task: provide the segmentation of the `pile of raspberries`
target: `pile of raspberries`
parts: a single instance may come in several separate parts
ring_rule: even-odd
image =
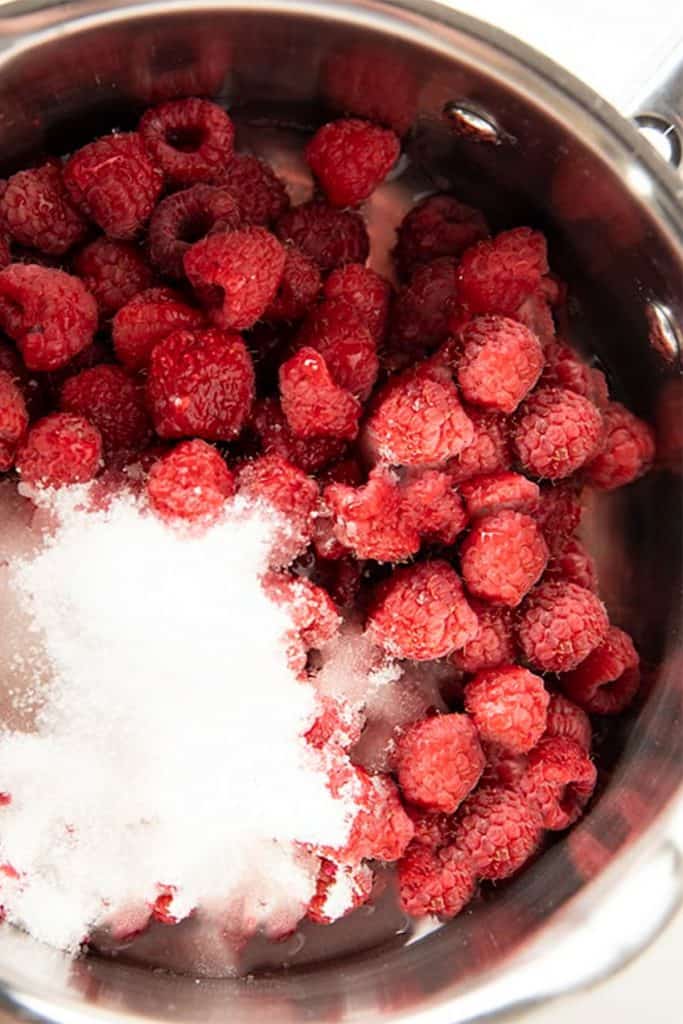
[[[371,897],[375,861],[395,862],[400,902],[408,914],[453,917],[472,898],[481,882],[507,878],[538,852],[545,832],[565,829],[580,817],[596,785],[589,715],[615,715],[628,706],[639,688],[639,657],[629,636],[607,618],[591,557],[577,535],[585,486],[610,491],[642,476],[655,457],[652,429],[609,396],[604,373],[584,361],[559,332],[566,288],[549,270],[544,235],[526,226],[492,234],[482,213],[447,194],[431,195],[412,208],[396,231],[394,283],[367,267],[370,244],[361,205],[394,168],[402,146],[395,132],[362,119],[338,119],[319,128],[304,149],[316,189],[311,200],[293,208],[284,182],[254,155],[234,153],[234,125],[225,110],[202,98],[169,101],[144,113],[136,131],[101,136],[68,156],[17,172],[0,186],[0,449],[0,469],[15,472],[25,489],[135,478],[154,511],[168,521],[212,521],[235,492],[272,505],[284,522],[267,585],[275,599],[291,602],[298,633],[290,654],[297,671],[307,674],[310,650],[329,642],[344,615],[360,619],[366,636],[389,658],[409,662],[449,661],[457,680],[447,707],[398,730],[388,773],[352,769],[364,797],[347,846],[324,859],[308,918],[326,924],[326,894],[342,871],[358,905]],[[308,736],[311,746],[352,748],[359,737],[339,726],[344,712],[331,702]],[[173,920],[160,902],[157,919]]]

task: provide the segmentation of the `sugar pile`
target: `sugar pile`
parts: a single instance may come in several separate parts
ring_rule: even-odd
[[[0,898],[9,919],[47,943],[73,951],[92,930],[109,923],[123,931],[166,886],[173,887],[172,915],[180,918],[195,906],[273,933],[286,930],[301,916],[315,889],[317,859],[302,852],[300,844],[344,845],[354,816],[353,793],[331,796],[321,758],[302,739],[320,710],[315,689],[296,678],[286,663],[286,634],[293,626],[287,610],[269,601],[260,584],[274,533],[283,525],[264,509],[234,502],[223,520],[200,536],[184,537],[144,510],[131,495],[118,495],[105,510],[86,511],[84,488],[66,488],[53,496],[51,512],[59,523],[37,553],[20,557],[10,564],[10,582],[43,643],[52,675],[36,711],[33,731],[0,733],[0,790],[11,794],[11,803],[1,809],[0,858],[20,875],[5,869]]]

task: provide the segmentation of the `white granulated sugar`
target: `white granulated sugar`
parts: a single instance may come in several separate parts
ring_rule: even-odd
[[[0,789],[11,794],[12,802],[1,810],[0,859],[20,872],[19,880],[3,877],[0,898],[9,919],[47,943],[75,952],[86,935],[155,899],[161,886],[173,886],[172,912],[179,917],[197,907],[221,912],[277,935],[300,917],[315,889],[317,859],[302,853],[300,844],[344,845],[354,813],[352,794],[332,798],[320,756],[302,738],[320,710],[315,688],[297,679],[286,662],[286,634],[293,626],[287,610],[269,601],[258,580],[267,567],[272,538],[282,523],[266,510],[234,501],[222,521],[198,535],[183,534],[159,521],[128,495],[116,496],[106,510],[86,511],[87,488],[67,488],[51,496],[48,503],[58,525],[37,552],[10,559],[9,582],[44,649],[36,658],[36,678],[42,678],[45,657],[51,668],[29,730],[0,733]]]

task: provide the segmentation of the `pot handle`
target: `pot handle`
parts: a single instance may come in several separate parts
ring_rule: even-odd
[[[640,131],[656,149],[660,155],[683,175],[683,41],[673,49],[654,76],[647,81],[633,104],[633,119]]]

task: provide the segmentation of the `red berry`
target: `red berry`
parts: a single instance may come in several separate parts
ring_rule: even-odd
[[[323,589],[304,577],[294,576],[270,572],[264,581],[264,587],[270,600],[287,607],[295,630],[299,640],[305,649],[322,647],[333,638],[339,627],[341,620],[337,609],[330,597]]]
[[[632,482],[646,472],[654,459],[655,451],[654,433],[651,427],[619,403],[610,402],[603,414],[604,433],[602,446],[599,452],[586,467],[586,479],[592,486],[609,491]]]
[[[472,314],[493,313],[508,316],[513,315],[523,301],[539,287],[542,278],[548,271],[546,244],[543,234],[524,227],[501,233],[491,240],[484,240],[469,248],[462,256],[458,269],[458,297],[460,302],[467,307]]]
[[[432,850],[437,850],[449,843],[452,837],[453,816],[439,811],[429,811],[407,803],[406,811],[414,825],[414,837],[411,845],[411,849],[416,845],[426,847]]]
[[[503,316],[484,316],[470,321],[461,332],[462,350],[458,361],[457,380],[465,400],[489,410],[512,413],[537,382],[544,364],[543,350],[537,337],[520,323]]]
[[[106,318],[114,314],[137,294],[149,288],[153,281],[153,275],[140,250],[133,245],[101,237],[81,249],[74,258],[74,270],[94,297],[101,317]]]
[[[208,307],[208,314],[215,324],[224,329],[242,329],[252,326],[263,314],[276,295],[285,265],[285,250],[276,237],[261,227],[251,227],[226,234],[212,235],[193,245],[184,257],[184,266],[188,278],[200,297]]]
[[[104,450],[107,455],[123,451],[137,451],[143,448],[150,435],[150,425],[146,407],[143,387],[118,366],[110,365],[97,365],[68,378],[62,388],[60,398],[60,410],[82,416],[97,428],[101,434]]]
[[[167,180],[175,185],[216,180],[232,156],[234,137],[234,129],[231,119],[221,107],[207,100],[194,97],[169,101],[146,111],[139,122],[139,132],[146,149],[154,161],[162,170]]]
[[[343,119],[326,124],[317,131],[306,147],[305,154],[306,160],[330,203],[337,207],[357,206],[366,199],[385,178],[399,157],[400,141],[393,131],[360,119]]]
[[[407,284],[399,290],[393,307],[390,325],[390,341],[392,346],[402,351],[422,353],[436,348],[449,334],[449,321],[456,299],[456,263],[449,258],[441,258],[416,268]]]
[[[412,839],[414,831],[412,823],[405,811],[394,783],[387,775],[370,776],[361,767],[353,766],[353,779],[359,791],[354,800],[360,807],[353,824],[348,842],[336,859],[347,863],[356,864],[365,858],[390,862],[399,859]]]
[[[483,474],[489,474],[509,469],[511,461],[507,419],[500,414],[486,413],[474,408],[467,408],[466,411],[473,428],[473,436],[471,442],[453,459],[448,462],[446,469],[455,484]]]
[[[266,225],[274,222],[289,209],[290,202],[286,187],[283,181],[277,177],[270,165],[252,155],[235,155],[221,173],[220,184],[226,186],[232,194],[239,210],[243,224]]]
[[[467,858],[473,871],[481,878],[495,880],[507,878],[519,870],[538,848],[542,835],[540,815],[536,806],[527,803],[520,793],[506,787],[493,785],[479,788],[460,808],[455,825],[453,845]]]
[[[583,510],[580,491],[575,481],[569,480],[554,485],[541,487],[539,504],[535,513],[535,517],[543,533],[549,548],[554,554],[561,551],[580,523]]]
[[[75,152],[66,163],[63,172],[63,180],[72,202],[102,229],[110,238],[131,239],[137,234],[152,212],[162,188],[163,178],[162,171],[151,162],[139,133],[133,132],[109,135],[93,141]]]
[[[460,484],[459,490],[470,518],[488,515],[507,509],[532,514],[536,511],[540,498],[540,489],[536,483],[521,475],[513,472],[499,472],[473,478]]]
[[[428,810],[452,814],[478,782],[484,768],[485,760],[474,724],[465,714],[448,714],[425,719],[408,727],[398,741],[396,762],[398,782],[405,799]]]
[[[605,638],[577,668],[562,677],[562,688],[571,699],[591,714],[619,714],[631,703],[637,692],[640,684],[639,656],[630,637],[620,629],[611,626]]]
[[[115,314],[112,323],[112,337],[114,350],[119,361],[129,370],[136,371],[148,367],[153,347],[172,333],[180,329],[199,329],[203,323],[203,316],[199,311],[192,308],[170,289],[154,288],[138,293]]]
[[[551,387],[538,389],[522,406],[513,433],[513,442],[518,459],[527,471],[538,477],[552,479],[560,479],[568,477],[593,457],[601,444],[603,427],[600,412],[591,402],[572,391],[560,388]]]
[[[283,528],[275,546],[278,553],[279,565],[288,564],[304,551],[310,542],[313,528],[313,516],[318,504],[319,490],[317,483],[300,469],[278,455],[264,455],[242,466],[239,473],[238,484],[240,494],[256,502],[265,504],[275,509],[283,521]]]
[[[345,442],[339,438],[325,437],[302,438],[295,435],[288,425],[279,403],[276,399],[265,399],[255,403],[251,424],[267,454],[277,454],[290,461],[308,473],[316,472],[342,456],[346,446]]]
[[[179,330],[156,345],[151,356],[147,389],[148,402],[155,428],[161,438],[174,438],[198,436],[208,440],[230,440],[238,436],[249,415],[254,395],[254,376],[252,362],[242,339],[238,334],[212,329],[201,331]]]
[[[583,709],[559,693],[551,694],[547,715],[545,736],[569,739],[577,743],[585,752],[590,752],[592,737],[592,729],[589,717]]]
[[[349,391],[362,401],[367,399],[375,383],[379,368],[374,337],[362,321],[357,310],[342,299],[329,299],[324,301],[309,314],[297,335],[296,344],[314,349],[324,358],[335,382],[339,387]]]
[[[468,518],[465,512],[461,498],[455,490],[448,473],[436,470],[424,470],[418,472],[408,480],[403,489],[403,517],[421,537],[430,542],[452,545],[460,532],[465,528]]]
[[[477,630],[471,640],[449,657],[454,666],[464,672],[473,673],[513,663],[516,659],[517,653],[512,629],[511,614],[506,607],[492,607],[472,602],[472,606],[477,616]]]
[[[356,488],[335,482],[326,488],[324,494],[325,502],[332,512],[334,534],[344,547],[353,551],[357,558],[389,562],[402,561],[416,553],[420,545],[420,536],[403,515],[402,496],[396,477],[389,471],[381,469],[373,471],[367,484]]]
[[[321,288],[321,276],[316,264],[294,246],[287,246],[285,250],[286,257],[282,276],[275,296],[264,312],[264,319],[271,321],[291,321],[298,320],[314,305]]]
[[[533,667],[546,672],[566,672],[576,667],[605,639],[608,629],[608,621],[605,608],[595,594],[573,583],[547,582],[537,587],[527,599],[523,607],[518,628],[518,638],[524,657]]]
[[[170,452],[155,462],[150,470],[147,485],[147,495],[154,509],[164,518],[179,518],[192,521],[200,519],[212,519],[220,513],[227,499],[233,495],[235,488],[233,475],[216,449],[201,440],[195,440],[180,443]]]
[[[66,413],[53,413],[32,425],[24,442],[20,445],[16,460],[16,468],[24,483],[53,487],[87,482],[95,476],[101,465],[102,451],[102,441],[99,431],[82,417]]]
[[[472,718],[482,741],[501,746],[515,753],[525,753],[535,746],[545,731],[549,695],[545,688],[542,678],[521,667],[510,665],[480,672],[465,687],[465,709]]]
[[[454,569],[445,561],[433,560],[397,570],[378,588],[372,609],[367,622],[367,629],[372,639],[396,657],[424,661],[446,656],[471,640],[476,633],[477,623],[476,616],[465,597],[460,579]]]
[[[513,314],[513,318],[532,332],[539,340],[546,349],[554,344],[556,330],[554,317],[548,301],[544,286],[548,278],[543,278],[540,286],[525,299]]]
[[[346,865],[338,865],[327,859],[322,859],[314,896],[308,906],[306,916],[311,921],[317,924],[328,925],[341,918],[367,902],[371,896],[374,879],[372,869],[363,863],[354,867]],[[351,900],[342,909],[338,908],[336,892],[337,888],[345,900]]]
[[[61,271],[28,264],[12,264],[0,273],[0,325],[16,343],[29,370],[50,371],[62,367],[91,343],[97,324],[97,310],[95,300],[78,279]]]
[[[13,239],[20,244],[50,254],[61,255],[82,239],[87,231],[87,224],[71,203],[63,182],[59,165],[53,161],[39,167],[20,171],[11,177],[0,200],[0,216]]]
[[[551,830],[563,830],[576,821],[580,816],[595,787],[597,775],[596,769],[586,751],[573,740],[559,737],[542,739],[529,755],[527,771],[518,784],[519,791],[528,801],[539,809],[544,827]]]
[[[394,256],[401,275],[409,275],[417,264],[427,263],[441,257],[457,258],[467,248],[488,235],[488,228],[485,218],[480,211],[461,202],[451,195],[437,194],[428,197],[412,208],[404,218],[398,230]]]
[[[575,583],[589,590],[597,591],[598,580],[596,566],[591,556],[580,542],[575,537],[569,537],[556,550],[548,565],[545,576],[546,580],[563,580]]]
[[[558,339],[545,347],[546,365],[542,377],[542,385],[558,386],[575,392],[590,400],[601,409],[608,398],[605,378],[601,371],[585,363],[578,354],[565,342]]]
[[[0,370],[0,472],[5,472],[11,468],[14,462],[17,446],[24,436],[29,425],[29,418],[23,394],[12,375],[4,370]]]
[[[288,423],[293,432],[300,437],[311,437],[326,436],[352,440],[356,436],[361,408],[359,401],[349,392],[338,386],[334,381],[324,358],[311,348],[304,347],[280,367],[279,378],[282,408]]]
[[[505,510],[479,519],[461,546],[461,569],[466,586],[471,593],[484,600],[516,607],[541,576],[548,561],[548,548],[534,519],[527,515],[513,510]]]
[[[450,919],[457,915],[471,899],[475,890],[475,876],[466,858],[456,849],[448,847],[436,851],[413,842],[397,865],[397,878],[401,908],[412,916],[436,915],[444,919]]]
[[[507,748],[494,744],[483,744],[487,760],[480,787],[500,787],[516,789],[527,772],[528,764],[528,758],[526,754],[515,754]]]
[[[278,218],[275,230],[279,238],[284,242],[296,245],[307,257],[317,263],[321,271],[325,272],[348,263],[364,263],[369,253],[369,239],[364,221],[358,213],[348,210],[337,210],[323,202],[314,200],[288,210]]]
[[[323,750],[328,744],[347,751],[357,743],[363,728],[364,720],[362,713],[358,714],[350,704],[327,696],[319,698],[320,713],[311,727],[304,736],[308,744],[318,750]]]
[[[184,257],[193,244],[215,233],[223,233],[237,228],[240,222],[239,209],[229,189],[205,184],[198,184],[184,190],[169,195],[158,204],[151,217],[148,234],[150,258],[162,273],[177,278],[184,277]]]
[[[377,343],[385,336],[389,312],[392,290],[390,283],[372,269],[361,264],[350,263],[333,271],[328,277],[324,287],[324,296],[329,299],[342,299],[356,310],[361,320]]]

